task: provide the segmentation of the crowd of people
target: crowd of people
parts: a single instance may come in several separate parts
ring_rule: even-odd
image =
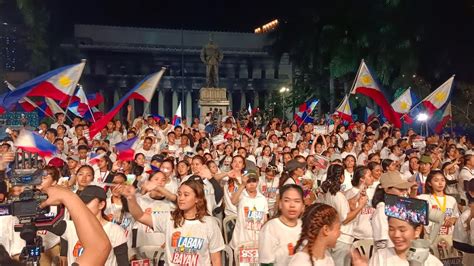
[[[336,115],[328,121],[321,119],[314,123],[299,123],[274,118],[260,126],[256,125],[251,114],[236,119],[231,111],[216,118],[211,115],[173,125],[166,119],[157,119],[153,116],[131,117],[132,110],[129,106],[127,119],[110,121],[101,132],[91,139],[88,132],[88,122],[77,116],[68,122],[64,113],[57,113],[54,124],[41,123],[35,131],[57,147],[57,154],[41,159],[44,171],[41,184],[35,187],[50,196],[41,206],[62,204],[66,207],[65,226],[61,232],[37,231],[43,239],[44,251],[41,257],[41,265],[56,263],[63,265],[129,265],[131,261],[148,258],[153,259],[157,251],[162,250],[164,254],[159,263],[166,265],[224,265],[222,251],[230,246],[239,265],[409,265],[409,252],[412,242],[420,238],[431,239],[431,253],[422,265],[442,265],[441,260],[457,258],[466,265],[472,265],[474,250],[473,212],[474,204],[474,153],[471,141],[465,136],[439,135],[419,136],[412,128],[405,132],[379,121],[346,123]],[[429,208],[441,211],[444,217],[437,233],[433,222],[425,223],[392,217],[386,213],[385,195],[416,198],[427,201]],[[0,243],[4,252],[16,259],[25,243],[12,228],[18,219],[12,216],[0,216]],[[0,174],[5,175],[11,161],[23,152],[14,145],[19,130],[11,130],[9,136],[0,143]],[[4,180],[0,185],[0,202],[4,203],[21,195],[25,188]],[[133,160],[123,160],[115,145],[135,137],[139,138],[133,146]],[[358,246],[369,241],[374,251],[366,254]]]

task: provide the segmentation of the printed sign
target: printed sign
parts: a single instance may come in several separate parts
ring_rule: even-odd
[[[258,263],[258,248],[247,248],[241,247],[239,251],[239,262],[242,263]]]

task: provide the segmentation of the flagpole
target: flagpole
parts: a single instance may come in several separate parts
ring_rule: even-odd
[[[358,70],[356,74],[356,76],[354,80],[350,90],[349,93],[350,95],[352,92],[352,91],[354,88],[357,81],[357,79],[358,77],[363,63],[365,63],[364,59],[361,59],[361,62],[359,66]]]
[[[88,103],[88,108],[90,113],[91,113],[92,118],[95,124],[96,121],[94,115],[94,114],[91,109],[89,104]]]
[[[69,98],[68,103],[65,109],[65,114],[68,119],[72,122],[74,121],[69,117],[67,113],[68,111],[68,109],[73,97],[74,97],[77,86],[81,87],[81,88],[83,87],[79,84],[76,84],[76,88],[74,89],[72,94]],[[81,63],[84,63],[88,60],[84,59],[81,59]]]

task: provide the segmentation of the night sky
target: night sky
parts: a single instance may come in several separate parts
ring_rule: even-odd
[[[277,7],[263,1],[250,1],[244,0],[232,2],[236,7],[224,6],[225,0],[219,1],[165,1],[143,0],[129,1],[107,0],[82,0],[73,2],[65,1],[55,10],[68,13],[64,26],[70,26],[75,23],[109,25],[129,26],[163,28],[179,28],[199,30],[207,30],[253,32],[253,29],[281,16],[288,13],[288,7]]]

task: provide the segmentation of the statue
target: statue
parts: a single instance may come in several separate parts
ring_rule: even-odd
[[[200,57],[202,62],[206,65],[206,87],[211,88],[218,88],[218,66],[220,62],[221,62],[223,58],[223,54],[218,47],[213,41],[211,35],[210,37],[209,43],[202,48]]]

